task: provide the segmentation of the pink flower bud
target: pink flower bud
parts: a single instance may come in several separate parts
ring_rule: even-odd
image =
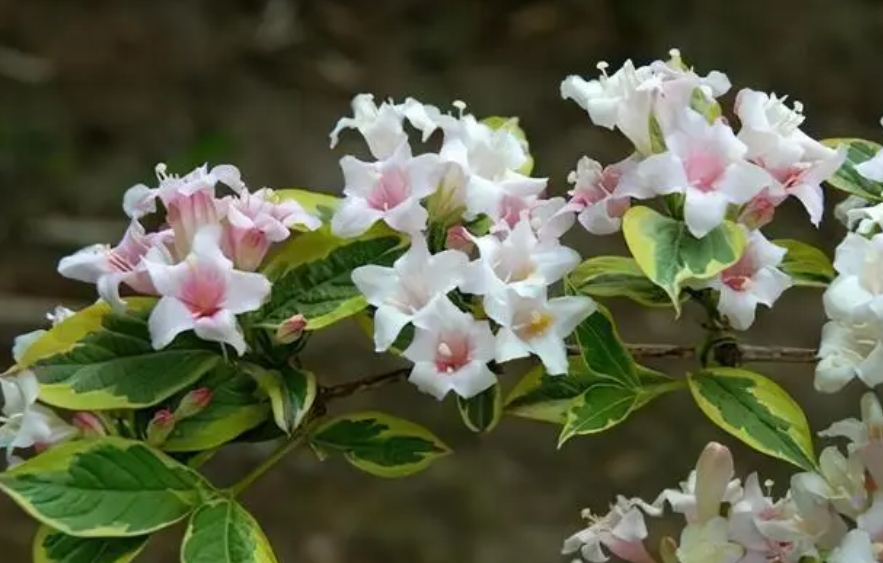
[[[177,421],[175,415],[168,409],[163,409],[156,412],[153,418],[148,425],[147,430],[147,443],[153,446],[159,446],[163,444],[174,429]]]
[[[774,198],[769,195],[769,190],[765,189],[749,201],[743,208],[738,219],[739,223],[743,224],[750,229],[755,230],[761,228],[770,223],[773,219],[776,207],[780,204],[783,198]]]
[[[84,412],[76,412],[72,418],[73,425],[86,437],[97,437],[106,436],[108,433],[98,416],[91,412]]]
[[[302,314],[296,314],[291,317],[278,326],[275,337],[280,343],[289,344],[298,340],[302,335],[308,322]]]
[[[183,397],[173,415],[176,420],[182,420],[193,416],[200,412],[210,404],[213,397],[213,391],[205,386],[191,391]]]
[[[450,249],[459,250],[466,253],[470,253],[474,247],[474,244],[467,229],[462,225],[457,225],[448,229],[445,244],[446,248]]]

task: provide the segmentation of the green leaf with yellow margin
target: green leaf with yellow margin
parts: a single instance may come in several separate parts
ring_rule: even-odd
[[[599,298],[616,297],[624,297],[648,307],[670,307],[672,303],[666,292],[650,280],[632,258],[617,256],[597,256],[582,262],[567,277],[566,282],[575,294]],[[681,301],[686,298],[682,296]]]
[[[275,191],[276,198],[280,201],[293,200],[300,204],[304,209],[308,213],[319,218],[324,222],[330,221],[331,216],[338,206],[341,199],[335,196],[329,194],[303,189],[284,189]],[[301,226],[297,226],[294,230],[306,230]]]
[[[33,563],[131,563],[143,550],[149,540],[149,536],[139,536],[123,538],[82,538],[71,536],[55,530],[45,525],[40,525],[32,543],[32,557]]]
[[[771,241],[776,245],[786,249],[787,253],[778,268],[793,278],[794,284],[798,286],[816,287],[825,288],[835,279],[836,273],[830,260],[822,250],[801,241],[788,239],[780,239]]]
[[[741,228],[732,222],[726,221],[701,239],[697,239],[690,234],[685,223],[662,215],[648,207],[636,206],[628,210],[624,217],[623,230],[628,247],[638,265],[647,277],[666,292],[679,315],[680,309],[679,298],[683,284],[690,280],[710,279],[739,260],[745,248],[746,238]]]
[[[78,537],[125,537],[142,536],[169,526],[185,518],[200,504],[208,486],[199,474],[141,442],[115,437],[104,437],[91,440],[80,440],[60,444],[0,475],[0,488],[31,516],[58,531]]]
[[[162,446],[163,450],[171,452],[190,452],[208,450],[218,447],[259,425],[266,420],[270,413],[270,405],[260,393],[256,381],[234,364],[221,364],[199,382],[199,386],[212,390],[212,396],[208,405],[192,416],[176,422],[175,427]]]
[[[868,179],[859,174],[855,166],[871,159],[881,149],[881,145],[867,140],[852,138],[833,138],[820,141],[823,145],[835,149],[842,145],[846,147],[846,160],[832,177],[827,179],[826,183],[837,189],[873,202],[883,201],[883,184]]]
[[[277,559],[267,538],[254,518],[240,505],[230,498],[214,498],[199,507],[191,516],[181,549],[181,563],[277,563]]]
[[[317,330],[356,314],[367,307],[367,302],[352,281],[352,270],[369,264],[389,266],[405,251],[405,242],[402,236],[379,224],[362,236],[351,239],[343,239],[333,235],[328,226],[299,236],[286,243],[263,271],[274,283],[273,294],[257,316],[260,326],[273,329],[295,314],[301,313],[307,320],[306,330]]]
[[[69,410],[89,410],[132,409],[153,406],[196,382],[223,360],[217,345],[203,341],[190,332],[181,334],[168,347],[157,351],[152,346],[147,321],[148,311],[128,311],[124,313],[106,312],[101,318],[101,328],[88,332],[75,344],[64,352],[40,359],[30,366],[40,383],[40,401]]]
[[[589,387],[583,394],[573,401],[567,413],[565,423],[559,438],[558,444],[559,448],[567,441],[574,436],[598,433],[606,430],[622,422],[636,407],[640,390],[609,383],[599,383]]]
[[[450,449],[428,430],[416,424],[380,412],[367,412],[340,416],[324,423],[310,435],[310,444],[321,457],[334,453],[342,454],[352,465],[372,475],[388,478],[403,477],[419,472],[440,458],[450,454]]]
[[[638,388],[640,384],[636,363],[619,336],[609,311],[601,305],[597,305],[597,310],[578,325],[574,332],[586,367],[589,372],[600,378],[606,379],[615,384],[625,387]]]
[[[474,432],[479,433],[489,432],[495,428],[501,419],[502,411],[502,393],[497,382],[493,386],[473,397],[467,399],[457,396],[457,405],[462,419],[467,427]]]
[[[27,349],[20,362],[15,366],[17,370],[28,368],[39,360],[58,354],[66,352],[73,348],[82,338],[101,329],[103,319],[112,310],[110,305],[102,300],[92,305],[78,311],[57,325],[48,330],[35,342]],[[145,311],[153,307],[156,302],[155,298],[127,298],[128,311]]]
[[[245,369],[257,382],[260,387],[270,400],[274,420],[279,429],[290,435],[305,419],[316,399],[318,388],[315,375],[311,372],[293,367],[287,366],[272,370],[249,364]]]
[[[564,424],[571,403],[591,386],[606,380],[587,370],[582,356],[569,356],[569,373],[562,375],[549,375],[541,365],[534,367],[519,381],[506,398],[505,405],[505,412],[518,417],[560,424]]]
[[[688,384],[695,400],[701,409],[712,422],[753,448],[763,453],[789,462],[806,470],[812,470],[815,466],[812,437],[806,417],[798,404],[775,382],[759,374],[741,369],[721,367],[713,367],[688,376]]]

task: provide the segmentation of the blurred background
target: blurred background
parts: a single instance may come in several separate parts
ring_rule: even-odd
[[[54,273],[58,258],[86,244],[117,241],[125,226],[120,196],[134,182],[152,183],[154,164],[163,161],[180,174],[205,161],[237,163],[251,187],[307,187],[336,193],[342,187],[337,159],[360,146],[353,133],[334,152],[328,148],[328,133],[359,91],[402,100],[409,95],[441,107],[461,98],[475,115],[517,115],[529,136],[539,175],[549,175],[553,193],[566,192],[565,176],[583,153],[608,162],[622,158],[626,147],[619,137],[595,127],[575,104],[559,100],[558,83],[571,72],[593,77],[599,59],[616,68],[629,56],[644,64],[678,46],[701,74],[716,68],[728,73],[734,85],[788,94],[806,104],[806,131],[818,137],[855,136],[879,140],[883,100],[879,55],[883,50],[883,3],[870,0],[743,0],[739,2],[590,0],[376,0],[369,2],[338,0],[0,0],[0,365],[6,365],[12,337],[42,325],[45,312],[59,302],[74,307],[93,300],[93,288],[63,280]],[[579,510],[590,506],[601,513],[617,492],[649,498],[685,477],[706,440],[717,439],[735,447],[741,472],[757,469],[785,485],[788,468],[745,450],[705,422],[687,394],[665,397],[606,435],[574,440],[556,452],[556,427],[508,419],[492,434],[478,437],[463,427],[451,402],[441,404],[405,385],[335,404],[339,410],[379,406],[432,427],[457,452],[422,474],[395,482],[368,477],[334,459],[321,463],[305,450],[293,455],[246,494],[243,501],[262,522],[283,563],[526,563],[558,561],[562,539],[580,527]],[[815,347],[823,317],[818,290],[791,289],[771,312],[763,311],[747,342]],[[350,326],[313,338],[305,362],[325,379],[341,381],[383,371],[366,338]],[[758,365],[753,367],[779,380],[806,406],[814,431],[858,409],[859,388],[827,398],[813,393],[811,366]],[[611,303],[623,334],[631,342],[695,342],[699,335],[693,310],[677,325],[670,311],[645,312],[623,303]],[[3,497],[0,501],[0,561],[27,563],[33,523]],[[789,201],[768,236],[797,236],[831,250],[843,234],[829,213],[820,231],[812,229],[802,210]],[[240,447],[216,457],[209,471],[219,485],[231,483],[266,454],[266,447]],[[568,240],[586,256],[625,251],[620,237],[593,238],[575,229]],[[156,563],[177,561],[178,530],[160,535],[140,561]],[[676,374],[692,368],[689,363],[656,364]]]

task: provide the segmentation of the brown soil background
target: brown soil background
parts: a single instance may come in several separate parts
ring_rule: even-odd
[[[806,129],[819,137],[846,136],[883,137],[876,122],[883,111],[883,83],[880,79],[883,4],[871,0],[687,1],[583,0],[509,1],[177,0],[0,0],[0,343],[40,324],[43,313],[56,303],[81,304],[93,298],[90,288],[59,279],[53,271],[59,257],[87,243],[116,240],[124,227],[119,200],[129,184],[151,180],[154,163],[167,160],[178,172],[204,160],[237,162],[251,186],[308,187],[335,192],[342,186],[337,159],[359,146],[354,135],[332,152],[326,136],[354,93],[365,91],[401,99],[409,95],[440,106],[462,98],[476,115],[520,115],[541,174],[552,177],[553,192],[565,191],[564,177],[582,153],[607,161],[623,157],[624,143],[616,136],[592,127],[582,110],[558,99],[558,82],[569,73],[594,74],[597,60],[608,59],[615,67],[629,56],[646,63],[677,45],[699,70],[724,69],[736,85],[791,94],[808,108]],[[651,496],[685,476],[705,441],[716,439],[735,446],[741,471],[759,469],[783,483],[789,468],[745,450],[705,422],[687,394],[665,397],[606,435],[575,440],[557,452],[555,427],[508,419],[491,436],[474,436],[460,424],[453,404],[438,405],[406,385],[336,404],[338,410],[377,407],[426,423],[457,451],[421,475],[395,482],[366,477],[336,459],[320,463],[306,450],[293,455],[245,495],[244,502],[264,525],[281,561],[309,563],[530,563],[557,560],[562,539],[578,527],[581,507],[602,507],[618,492]],[[746,340],[751,343],[814,346],[823,316],[818,291],[794,289],[771,312],[763,311]],[[343,326],[313,339],[306,362],[325,379],[343,381],[384,369],[358,331]],[[805,405],[815,431],[857,409],[858,388],[829,398],[812,392],[810,367],[759,364],[756,368],[783,383]],[[694,342],[699,335],[693,310],[677,325],[668,311],[646,312],[624,303],[612,303],[621,331],[629,341]],[[0,498],[0,562],[27,563],[32,523],[10,502]],[[768,235],[801,237],[830,249],[843,233],[829,216],[820,231],[812,230],[801,211],[790,203]],[[267,448],[239,447],[216,457],[209,472],[217,484],[231,483],[259,460]],[[593,238],[576,230],[569,239],[585,256],[624,252],[620,238]],[[139,562],[176,562],[178,532],[162,534]],[[661,365],[676,374],[692,368],[690,364],[671,362]]]

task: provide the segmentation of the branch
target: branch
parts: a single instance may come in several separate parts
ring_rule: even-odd
[[[771,347],[751,345],[738,345],[741,362],[809,363],[816,363],[818,350],[810,348],[786,347]],[[638,344],[631,344],[626,346],[635,358],[645,359],[652,358],[667,358],[688,359],[697,358],[697,351],[695,347],[674,345]]]
[[[321,392],[321,399],[325,402],[335,399],[344,397],[386,386],[404,379],[409,375],[411,368],[400,368],[390,372],[368,377],[362,379],[333,386],[323,388]]]

